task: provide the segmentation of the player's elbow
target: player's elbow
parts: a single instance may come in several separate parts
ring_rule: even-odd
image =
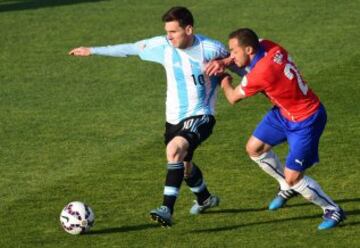
[[[230,103],[232,106],[239,102],[241,99],[237,99],[239,100],[234,100],[231,102]]]
[[[227,99],[230,104],[230,105],[234,105],[242,99],[240,98],[235,95],[230,95],[232,96],[227,97]]]
[[[228,99],[228,103],[229,101],[230,105],[233,105],[231,106],[236,105],[234,104],[238,102],[233,99]]]

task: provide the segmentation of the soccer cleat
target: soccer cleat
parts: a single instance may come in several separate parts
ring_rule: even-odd
[[[318,226],[318,229],[321,230],[325,230],[333,228],[337,226],[338,224],[346,219],[346,216],[343,210],[341,208],[338,210],[325,210],[325,214],[323,216],[324,221]]]
[[[171,213],[170,209],[166,206],[161,206],[158,208],[154,209],[150,211],[150,215],[152,220],[159,223],[161,226],[166,227],[171,227],[172,223],[171,218]]]
[[[283,198],[283,197],[279,195],[275,197],[271,202],[268,207],[269,210],[276,210],[283,207],[287,201],[287,199]]]
[[[287,200],[293,197],[298,195],[299,194],[295,191],[290,189],[291,190],[283,190],[279,191],[277,195],[270,203],[268,207],[269,210],[276,210],[283,207],[286,204]]]
[[[199,205],[197,201],[195,200],[194,199],[194,204],[190,210],[190,214],[195,215],[199,214],[205,211],[206,209],[215,207],[219,205],[220,201],[219,197],[212,195],[208,198],[208,199],[203,202],[203,205]]]

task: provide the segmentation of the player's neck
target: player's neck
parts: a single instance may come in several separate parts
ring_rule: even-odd
[[[191,47],[192,47],[195,42],[195,37],[196,36],[192,35],[191,36],[190,35],[187,43],[186,46],[185,45],[183,49],[187,49]]]
[[[261,48],[257,50],[257,51],[250,54],[249,55],[249,65],[251,69],[255,66],[256,63],[264,57],[265,53],[265,51]]]
[[[253,61],[256,55],[257,54],[250,54],[249,57],[249,64]]]

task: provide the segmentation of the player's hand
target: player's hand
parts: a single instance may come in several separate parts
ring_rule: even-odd
[[[221,60],[211,60],[205,67],[205,73],[210,76],[216,75],[215,76],[220,74],[224,72],[225,70],[225,65],[223,61]]]
[[[232,84],[232,81],[233,79],[231,75],[227,73],[223,73],[221,76],[221,83],[220,81],[221,88],[223,88],[227,86]]]
[[[71,55],[76,56],[90,56],[91,54],[90,48],[86,47],[80,47],[78,48],[73,49],[67,54]]]

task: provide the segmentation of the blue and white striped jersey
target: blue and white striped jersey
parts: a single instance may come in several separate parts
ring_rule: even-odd
[[[90,53],[94,54],[124,57],[130,55],[137,55],[143,60],[150,61],[162,64],[166,70],[167,82],[166,113],[166,121],[172,124],[176,124],[188,117],[198,115],[208,114],[215,115],[215,105],[217,94],[217,88],[219,81],[219,77],[208,77],[204,72],[206,63],[214,59],[223,58],[229,56],[228,52],[222,43],[211,39],[201,35],[195,35],[195,40],[191,47],[184,49],[179,49],[172,46],[165,36],[158,36],[153,38],[142,40],[132,44],[125,44],[113,46],[92,48]]]

